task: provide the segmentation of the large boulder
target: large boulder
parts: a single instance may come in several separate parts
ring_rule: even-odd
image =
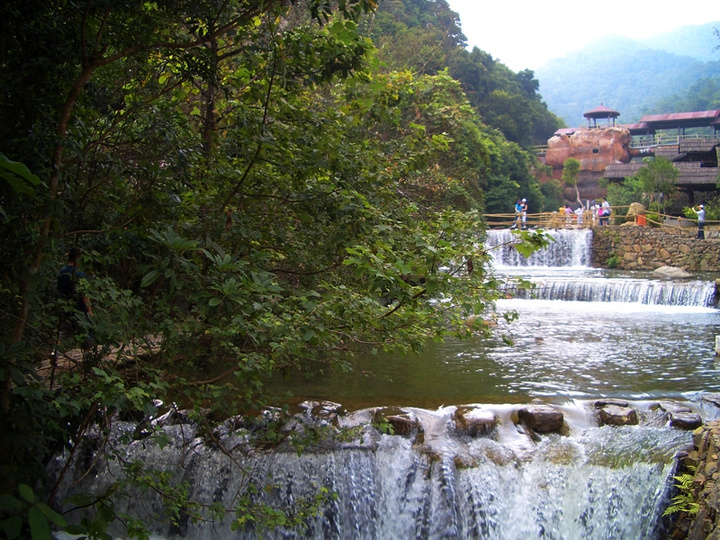
[[[655,269],[653,273],[662,277],[674,279],[679,279],[688,278],[693,275],[680,268],[668,266],[662,266]]]
[[[678,413],[670,413],[670,426],[677,429],[689,430],[693,430],[699,427],[703,424],[702,419],[699,414],[690,412],[680,412]]]
[[[628,211],[626,217],[631,218],[635,217],[639,215],[644,215],[646,212],[646,207],[642,203],[634,202],[629,205]]]
[[[615,163],[626,163],[630,162],[629,146],[631,138],[629,130],[619,127],[610,127],[606,128],[580,129],[570,136],[564,135],[553,136],[548,142],[548,148],[545,155],[545,164],[550,166],[554,169],[561,170],[565,161],[569,158],[577,159],[581,164],[581,171],[604,172],[607,165]]]
[[[388,426],[392,427],[392,433],[396,435],[407,436],[411,435],[419,431],[421,426],[418,418],[414,413],[401,408],[393,407],[384,407],[376,410],[374,413],[373,423],[382,430],[386,430]]]

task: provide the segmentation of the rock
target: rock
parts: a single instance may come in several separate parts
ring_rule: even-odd
[[[649,408],[654,409],[652,410],[659,409],[667,413],[675,414],[680,413],[691,413],[692,409],[688,406],[683,404],[679,404],[671,401],[661,401]]]
[[[343,407],[341,404],[328,401],[305,401],[299,404],[300,408],[305,411],[307,415],[327,419],[333,419],[345,412]]]
[[[630,204],[627,215],[628,218],[633,217],[640,215],[645,215],[646,208],[643,204],[635,202]]]
[[[594,405],[596,409],[600,409],[609,405],[612,405],[620,407],[628,407],[629,403],[630,402],[622,400],[611,398],[601,399],[594,401]]]
[[[547,405],[532,405],[518,410],[518,416],[519,422],[523,424],[528,428],[538,433],[559,433],[563,426],[564,420],[563,413]]]
[[[670,413],[670,425],[676,429],[693,430],[702,425],[702,418],[697,413],[681,412],[676,413]]]
[[[472,437],[489,434],[494,429],[497,423],[497,416],[492,412],[473,407],[458,407],[454,414],[454,418],[458,431],[464,432]]]
[[[398,408],[389,407],[387,408],[381,408],[375,411],[373,423],[377,426],[382,426],[388,423],[392,428],[393,434],[406,436],[411,434],[420,428],[418,418],[411,412]]]
[[[655,269],[653,273],[660,276],[670,278],[688,278],[693,276],[684,270],[680,268],[668,266],[662,266]]]
[[[613,425],[617,426],[628,425],[637,425],[639,421],[636,411],[629,407],[622,407],[615,405],[608,405],[600,409],[599,413],[601,421],[605,425]]]
[[[713,393],[707,392],[709,393],[704,393],[701,395],[701,399],[706,402],[710,403],[720,408],[720,393]]]
[[[625,163],[630,162],[629,145],[631,138],[629,130],[619,127],[612,127],[600,129],[580,129],[570,136],[564,135],[553,136],[548,142],[548,148],[545,155],[545,164],[550,166],[554,169],[561,170],[566,159],[571,158],[577,159],[581,164],[581,171],[604,172],[608,164],[620,162]]]

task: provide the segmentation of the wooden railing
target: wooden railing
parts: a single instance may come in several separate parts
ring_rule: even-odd
[[[566,214],[558,211],[527,214],[523,224],[522,217],[514,213],[498,214],[484,214],[490,229],[505,228],[573,229],[590,228],[602,225],[600,219],[607,220],[607,225],[622,225],[626,223],[632,223],[639,226],[647,226],[683,230],[697,228],[697,219],[667,215],[659,213],[647,212],[640,214],[627,215],[628,206],[611,206],[611,216],[603,218],[597,215],[597,211],[586,210],[580,215],[574,213]],[[715,229],[720,228],[720,221],[705,220],[705,229]]]

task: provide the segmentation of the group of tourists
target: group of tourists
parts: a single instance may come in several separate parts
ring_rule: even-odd
[[[592,225],[609,226],[612,209],[610,204],[607,199],[593,200],[588,203],[588,212],[592,219]],[[578,227],[582,227],[583,223],[583,217],[586,213],[585,208],[582,204],[574,210],[567,204],[559,207],[558,212],[559,216],[564,216],[565,226],[570,228],[573,224],[573,218],[576,222]],[[511,229],[526,229],[527,213],[528,207],[526,198],[522,198],[517,200],[514,208],[515,212],[515,217]],[[705,239],[704,227],[705,223],[705,212],[704,205],[700,204],[701,205],[690,207],[697,216],[698,227],[697,236],[698,239]],[[560,217],[561,222],[564,218]]]
[[[587,212],[592,218],[592,225],[598,223],[602,226],[608,226],[611,213],[611,207],[609,201],[600,199],[600,201],[593,200],[589,202],[587,211],[583,205],[578,206],[574,211],[569,204],[561,206],[558,211],[559,215],[565,217],[565,226],[572,226],[574,219],[578,226],[582,226],[584,217]],[[527,199],[523,198],[517,200],[514,206],[515,216],[511,229],[525,229],[527,220],[527,209],[528,211]]]
[[[590,210],[593,216],[593,222],[595,219],[596,215],[600,226],[608,226],[611,213],[611,207],[609,202],[605,199],[602,199],[599,201],[592,200],[590,203]]]

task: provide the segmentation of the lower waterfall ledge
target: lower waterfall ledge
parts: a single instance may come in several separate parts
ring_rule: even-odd
[[[156,538],[167,540],[204,540],[217,537],[250,540],[262,533],[268,539],[337,540],[350,537],[371,540],[435,539],[468,537],[522,540],[552,533],[554,538],[627,538],[653,540],[668,538],[668,528],[682,521],[662,517],[680,460],[693,458],[693,444],[716,460],[720,449],[719,394],[689,401],[608,399],[534,401],[528,404],[468,404],[428,410],[411,407],[381,407],[348,412],[337,402],[306,402],[280,426],[280,410],[268,410],[256,420],[234,416],[209,431],[181,411],[171,411],[145,422],[117,420],[104,431],[91,432],[73,457],[64,452],[48,466],[48,477],[57,480],[62,500],[77,494],[117,493],[114,511],[143,521]],[[125,464],[141,463],[146,471],[164,475],[187,487],[188,498],[199,508],[213,509],[222,504],[223,514],[204,514],[198,519],[164,520],[162,497],[141,487],[113,492],[113,486],[126,486],[126,469],[98,446],[105,439]],[[265,532],[246,520],[250,508],[292,509],[317,498],[320,486],[332,493],[304,518],[302,531],[282,526]],[[717,430],[712,436],[671,425],[672,414],[696,413]],[[600,411],[634,410],[637,422],[603,422]],[[87,516],[88,508],[78,507],[65,514],[75,524]],[[108,532],[124,537],[124,525],[117,519]],[[281,443],[267,432],[271,427],[290,441]],[[240,494],[250,503],[237,505]],[[233,530],[238,518],[244,525]],[[299,452],[296,444],[308,444]]]

